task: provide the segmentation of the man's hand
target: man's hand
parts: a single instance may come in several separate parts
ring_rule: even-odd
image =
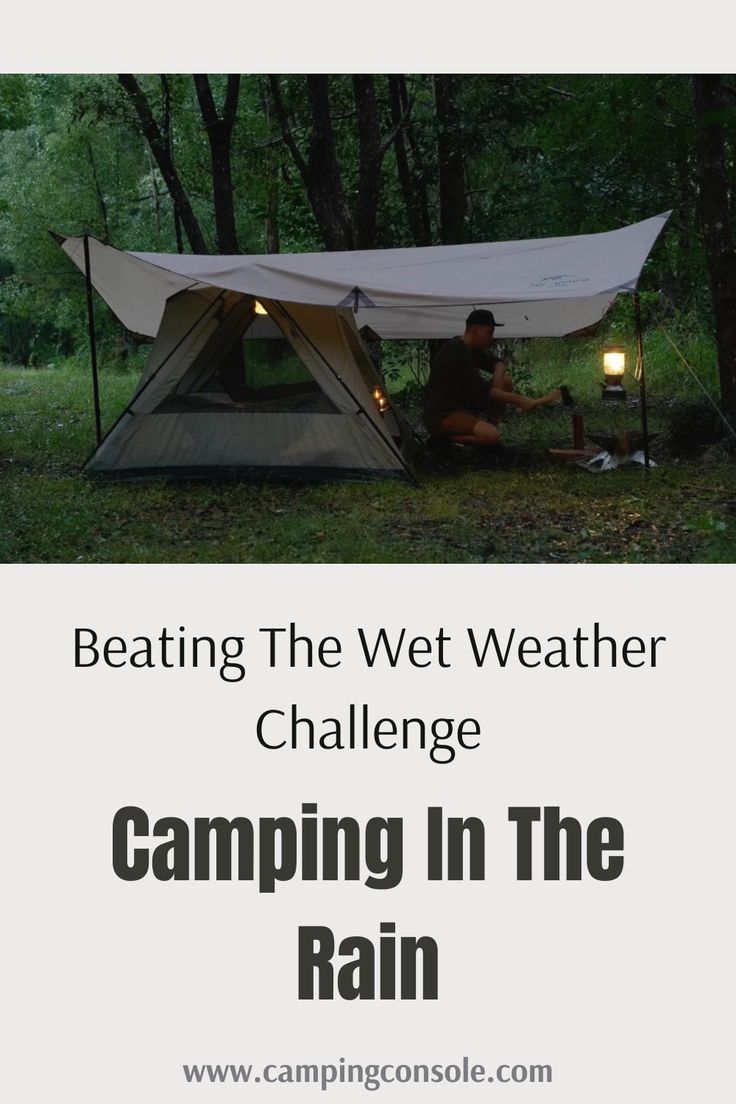
[[[538,405],[538,401],[529,397],[521,395],[517,395],[517,404],[523,412],[528,413],[537,409]]]

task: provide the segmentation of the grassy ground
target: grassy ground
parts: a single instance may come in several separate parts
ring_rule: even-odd
[[[189,483],[103,483],[87,481],[78,471],[94,441],[88,376],[81,368],[0,369],[0,560],[12,562],[736,562],[736,463],[714,449],[705,460],[685,463],[669,458],[648,476],[639,468],[599,474],[547,462],[546,447],[570,444],[569,416],[558,410],[510,419],[505,440],[528,451],[521,468],[480,466],[478,460],[464,455],[449,465],[423,461],[420,488],[392,481],[367,484],[303,485]],[[583,372],[568,359],[535,374],[536,390],[566,381],[583,395],[587,427],[606,429],[615,423],[637,426],[637,410],[608,410],[601,404],[591,372]],[[105,422],[109,424],[131,394],[136,377],[107,371],[102,381]],[[654,401],[653,427],[663,429],[666,411]]]

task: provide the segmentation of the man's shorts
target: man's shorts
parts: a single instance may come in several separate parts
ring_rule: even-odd
[[[460,410],[452,412],[443,418],[439,424],[436,432],[441,435],[472,435],[475,427],[479,420],[482,420],[478,414],[474,414],[466,410]]]

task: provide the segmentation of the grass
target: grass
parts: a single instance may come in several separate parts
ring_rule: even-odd
[[[529,450],[530,460],[520,470],[481,466],[474,456],[446,466],[425,463],[419,488],[393,481],[358,484],[291,485],[230,483],[108,483],[88,481],[78,471],[94,442],[88,375],[79,365],[44,369],[0,368],[0,561],[11,562],[729,562],[736,560],[736,466],[724,449],[694,463],[669,459],[647,476],[640,468],[599,474],[547,462],[545,448],[570,443],[569,417],[558,410],[511,419],[505,430],[506,441]],[[606,429],[613,423],[637,425],[636,410],[608,410],[600,401],[588,361],[575,362],[565,353],[545,355],[542,342],[533,391],[567,381],[584,399],[587,427]],[[102,377],[104,421],[109,425],[131,394],[136,377],[107,370]],[[653,429],[666,427],[667,405],[653,402]],[[655,359],[651,391],[669,394],[665,380],[659,379]]]

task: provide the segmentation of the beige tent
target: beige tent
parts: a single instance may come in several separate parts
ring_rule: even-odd
[[[150,357],[132,400],[87,463],[88,473],[133,477],[172,475],[190,477],[219,474],[252,474],[264,478],[293,475],[303,478],[410,475],[411,434],[399,413],[387,402],[384,385],[360,337],[352,311],[275,301],[198,283],[195,287],[167,290]],[[145,281],[132,280],[143,306],[147,306]],[[266,338],[253,337],[256,321],[267,324]]]
[[[386,339],[449,337],[462,331],[466,314],[475,307],[489,306],[504,325],[503,336],[560,336],[594,328],[619,293],[634,290],[646,258],[669,215],[665,214],[608,233],[501,243],[295,255],[213,256],[122,252],[88,237],[90,282],[130,332],[154,338],[151,356],[131,403],[86,465],[89,472],[122,475],[178,474],[187,475],[232,471],[309,476],[407,474],[411,436],[397,411],[386,406],[382,382],[359,335],[363,325]],[[58,238],[61,247],[82,272],[87,270],[83,238]]]

